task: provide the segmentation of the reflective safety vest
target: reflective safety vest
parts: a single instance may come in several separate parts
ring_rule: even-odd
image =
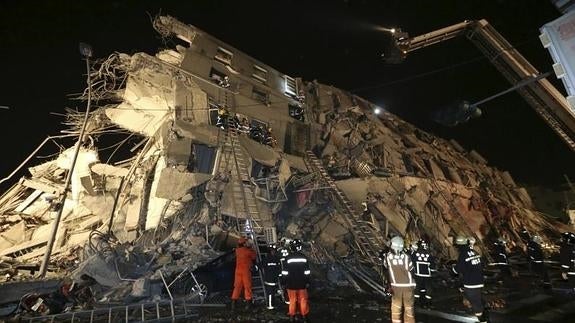
[[[411,258],[406,253],[402,252],[398,254],[392,252],[386,254],[384,265],[388,271],[391,286],[396,287],[413,287],[416,286],[411,273],[413,270],[413,264]]]
[[[414,275],[421,277],[431,277],[432,269],[435,265],[433,256],[429,252],[429,251],[422,248],[419,248],[413,252],[411,257],[414,264]]]

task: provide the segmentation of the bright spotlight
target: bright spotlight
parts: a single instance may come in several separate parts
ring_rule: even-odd
[[[388,28],[380,26],[377,26],[375,29],[379,31],[387,32],[393,34],[397,31],[395,28]]]
[[[382,110],[380,107],[375,107],[373,111],[375,115],[377,115],[381,114]]]

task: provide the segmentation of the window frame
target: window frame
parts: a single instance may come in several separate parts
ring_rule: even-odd
[[[232,65],[233,56],[234,56],[233,52],[224,48],[218,45],[217,50],[214,59],[226,65]],[[219,55],[222,54],[224,55]]]
[[[256,86],[253,86],[252,89],[251,98],[255,100],[256,101],[260,102],[263,104],[270,104],[270,93]],[[265,98],[265,100],[263,101],[258,98],[260,97],[256,95],[258,94],[262,94],[262,98]]]
[[[254,71],[252,74],[252,78],[259,82],[263,84],[266,84],[268,80],[268,70],[256,64],[253,64]],[[264,75],[263,76],[257,73],[257,72],[262,72],[260,73]]]
[[[297,83],[295,79],[287,75],[284,75],[284,94],[288,95],[286,96],[290,96],[294,97],[297,96],[298,91],[297,87]],[[289,82],[293,83],[293,89],[288,85],[288,81]]]

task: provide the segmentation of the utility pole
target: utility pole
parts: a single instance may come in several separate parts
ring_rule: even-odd
[[[90,67],[90,57],[92,57],[92,50],[91,46],[85,43],[80,43],[79,48],[81,53],[84,57],[86,65],[88,92],[87,108],[86,109],[83,123],[75,148],[75,150],[70,167],[65,180],[64,189],[56,206],[58,210],[57,214],[52,226],[51,233],[40,269],[39,276],[40,278],[44,278],[48,267],[50,258],[60,222],[62,214],[64,209],[66,198],[70,189],[70,184],[79,152],[83,142],[86,127],[90,111],[91,103],[91,90]]]

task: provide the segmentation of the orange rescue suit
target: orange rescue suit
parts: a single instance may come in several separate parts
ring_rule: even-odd
[[[245,300],[250,301],[252,298],[252,280],[251,269],[254,262],[256,258],[256,252],[252,249],[245,246],[237,247],[235,251],[236,258],[236,262],[234,282],[234,287],[231,299],[234,300],[238,300],[243,288]]]

